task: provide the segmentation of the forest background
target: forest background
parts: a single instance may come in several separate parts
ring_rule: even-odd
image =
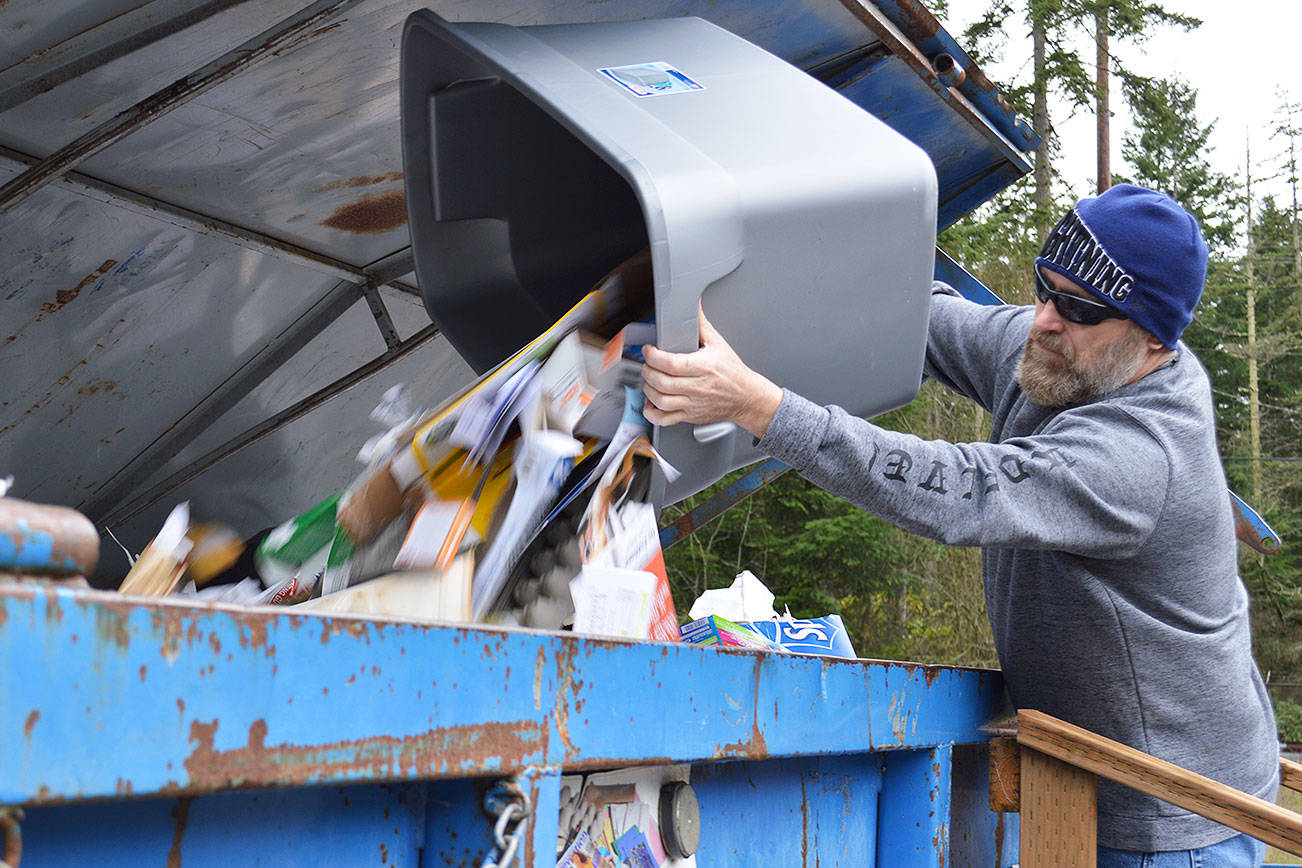
[[[1167,192],[1200,218],[1212,253],[1203,300],[1184,338],[1210,373],[1217,410],[1217,435],[1230,487],[1260,511],[1285,541],[1279,553],[1267,557],[1240,545],[1240,572],[1251,596],[1255,654],[1269,683],[1284,739],[1302,742],[1302,242],[1299,231],[1298,160],[1302,158],[1302,103],[1277,87],[1271,116],[1244,133],[1241,163],[1225,171],[1209,143],[1216,119],[1202,117],[1196,89],[1184,77],[1140,75],[1129,63],[1152,33],[1165,29],[1194,33],[1203,23],[1175,0],[983,0],[984,6],[959,40],[983,67],[1012,68],[1012,78],[999,78],[1005,94],[1047,143],[1035,153],[1033,172],[939,236],[939,246],[1010,303],[1032,301],[1031,265],[1046,231],[1076,199],[1125,180]],[[681,613],[703,589],[728,585],[741,569],[756,573],[796,617],[841,614],[860,656],[997,667],[984,605],[978,549],[952,548],[905,533],[788,473],[666,553],[672,586]],[[983,440],[989,433],[989,418],[980,408],[929,382],[910,405],[875,420],[886,427],[953,441]],[[1066,167],[1057,128],[1091,117],[1099,145],[1092,178]],[[713,488],[665,512],[670,521],[711,494]],[[1127,123],[1115,142],[1111,122],[1120,115]],[[927,4],[945,22],[948,3]]]

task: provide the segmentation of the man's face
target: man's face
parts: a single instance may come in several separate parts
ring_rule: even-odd
[[[1055,407],[1086,403],[1097,399],[1136,379],[1152,351],[1151,344],[1155,339],[1128,319],[1107,319],[1093,326],[1073,323],[1062,318],[1052,301],[1037,301],[1035,315],[1017,372],[1018,382],[1030,400],[1037,405]],[[1042,278],[1055,290],[1093,300],[1088,294],[1060,275],[1046,269],[1041,271]]]

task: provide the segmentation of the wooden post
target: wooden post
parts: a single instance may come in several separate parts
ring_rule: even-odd
[[[1095,868],[1097,856],[1097,777],[1093,774],[1023,745],[1021,749],[1021,787],[1020,864],[1026,868],[1053,866],[1057,868]]]
[[[997,737],[989,741],[989,805],[991,811],[999,813],[1015,813],[1020,811],[1020,785],[1021,770],[1020,751],[1015,738]]]

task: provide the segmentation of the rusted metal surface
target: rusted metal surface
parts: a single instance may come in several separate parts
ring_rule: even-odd
[[[950,848],[950,830],[949,826],[954,745],[940,745],[932,748],[896,752],[885,756],[879,816],[891,817],[892,834],[880,843],[877,865],[904,865],[931,868],[944,868],[948,863]]]
[[[946,87],[956,87],[997,130],[1021,150],[1029,150],[1039,146],[1039,139],[1024,121],[1020,120],[997,88],[944,29],[928,9],[916,0],[842,0],[849,8],[884,38],[891,38],[881,21],[888,21],[914,48],[918,61],[932,65],[936,56],[945,55],[966,75],[952,83],[942,82]]]
[[[366,196],[338,208],[322,222],[322,226],[347,232],[373,234],[388,232],[406,224],[408,218],[405,195],[401,190]]]
[[[247,745],[223,750],[213,748],[219,722],[191,722],[192,751],[183,764],[189,780],[182,786],[186,792],[205,792],[244,786],[296,786],[341,779],[384,781],[456,776],[465,768],[482,769],[491,761],[500,762],[503,768],[520,768],[538,751],[543,730],[541,721],[495,721],[433,728],[426,732],[400,737],[380,735],[331,743],[302,746],[282,744],[266,745],[267,723],[259,718],[249,728]]]
[[[77,52],[74,48],[71,59],[56,64],[42,63],[39,55],[27,58],[14,69],[7,70],[2,79],[16,79],[12,72],[25,72],[29,64],[37,68],[21,80],[6,81],[0,87],[0,112],[4,111],[157,41],[206,20],[212,16],[248,0],[208,0],[155,23],[148,23],[126,32],[121,38]]]
[[[36,574],[50,576],[86,575],[94,572],[99,556],[99,539],[95,528],[85,516],[67,507],[31,503],[11,497],[0,496],[0,574]]]
[[[197,212],[136,191],[76,172],[69,172],[59,180],[110,205],[131,209],[140,214],[164,217],[170,222],[197,234],[215,236],[232,241],[241,248],[288,262],[303,265],[312,270],[335,278],[361,284],[372,278],[364,268],[352,265],[320,251],[312,250],[282,239],[210,215]],[[0,156],[30,168],[39,162],[38,158],[0,145]],[[392,274],[379,282],[415,294],[419,291],[410,284],[397,280],[411,271],[410,265],[404,272]]]
[[[974,670],[942,670],[929,684],[922,671],[885,662],[841,661],[661,644],[606,641],[563,635],[420,625],[393,619],[326,618],[268,610],[153,602],[113,594],[5,587],[0,592],[8,627],[0,633],[0,668],[14,673],[40,664],[57,692],[32,692],[31,685],[0,682],[0,757],[0,801],[47,804],[117,796],[191,796],[236,789],[507,774],[532,766],[583,769],[680,762],[850,753],[983,739],[978,727],[994,710],[998,676]],[[896,719],[882,723],[873,706],[892,706]],[[134,723],[126,730],[113,724],[125,713]],[[82,733],[71,745],[61,733]]]
[[[430,325],[359,368],[281,411],[200,457],[130,500],[121,503],[102,518],[103,525],[113,526],[129,520],[156,503],[162,498],[227,458],[256,443],[325,404],[335,397],[362,383],[380,371],[418,351],[439,335],[438,327]]]
[[[167,868],[181,868],[181,848],[188,822],[191,799],[186,796],[178,799],[173,812],[175,819],[175,827],[173,837],[172,846],[167,855]]]
[[[312,29],[353,4],[357,0],[319,0],[301,12],[286,19],[121,113],[112,120],[63,147],[0,188],[0,214],[87,159],[160,116],[213,88],[261,60],[292,45],[301,38],[314,35]]]
[[[235,406],[256,386],[320,334],[327,326],[355,304],[360,294],[355,284],[343,280],[326,292],[276,335],[272,337],[223,382],[205,396],[95,490],[78,507],[98,523],[105,523],[106,518],[119,511],[122,501],[175,455],[178,450],[211,426],[212,422]]]
[[[1281,546],[1281,539],[1260,514],[1245,502],[1231,490],[1230,495],[1234,518],[1237,538],[1252,548],[1264,554],[1275,554]]]

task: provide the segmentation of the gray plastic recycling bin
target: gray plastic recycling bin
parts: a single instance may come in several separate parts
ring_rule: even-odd
[[[857,415],[872,416],[911,401],[920,384],[934,259],[937,181],[926,153],[874,117],[797,68],[707,21],[695,18],[523,27],[450,23],[425,10],[408,17],[403,34],[400,81],[405,180],[416,274],[428,312],[469,364],[484,372],[536,336],[618,264],[649,246],[659,346],[677,352],[698,348],[697,303],[745,361],[774,381],[820,403],[834,403]],[[664,492],[663,503],[675,502],[760,457],[749,434],[732,426],[678,425],[656,431],[655,445],[683,475]]]

